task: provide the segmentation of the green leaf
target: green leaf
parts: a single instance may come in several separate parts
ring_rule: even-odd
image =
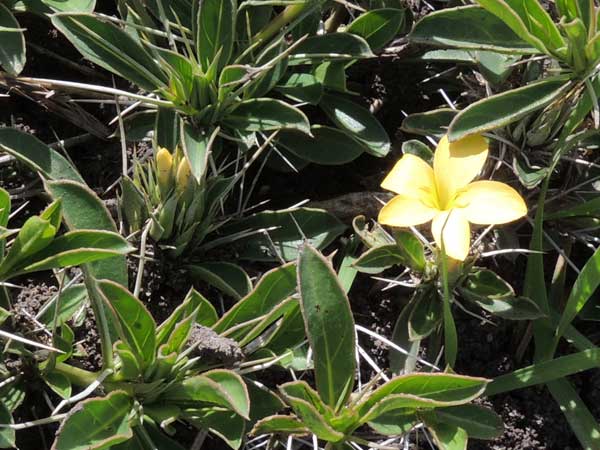
[[[243,417],[248,418],[247,413],[249,405],[244,402],[248,399],[239,393],[246,387],[236,388],[232,387],[235,382],[228,379],[221,383],[221,378],[225,378],[220,375],[216,375],[214,379],[209,376],[210,372],[204,374],[186,378],[182,381],[173,383],[161,396],[162,400],[171,403],[175,403],[181,406],[198,407],[198,403],[207,403],[221,406],[230,410]],[[237,377],[237,381],[243,385],[243,381],[234,372],[229,372],[230,377]],[[223,369],[221,372],[228,372]]]
[[[586,263],[577,278],[574,284],[561,317],[559,324],[557,328],[555,340],[557,341],[564,334],[567,327],[573,320],[581,310],[594,293],[600,284],[600,248],[593,255]]]
[[[76,312],[80,308],[87,297],[87,292],[85,286],[82,284],[75,284],[65,289],[61,292],[60,299],[53,303],[38,319],[42,323],[48,326],[48,325],[53,324],[57,301],[59,304],[59,308],[57,314],[57,325],[60,326],[71,319]]]
[[[364,273],[375,274],[380,273],[386,269],[395,265],[405,265],[406,261],[402,252],[396,244],[390,244],[371,248],[360,256],[352,265],[359,271]]]
[[[10,74],[17,77],[22,70],[26,61],[26,50],[24,34],[24,29],[20,28],[19,23],[10,11],[4,4],[0,4],[0,41],[2,41],[0,48],[0,66]]]
[[[544,215],[544,220],[553,220],[577,217],[591,217],[596,218],[600,217],[600,197],[595,197],[590,200],[575,204],[569,207],[564,207],[556,211],[548,213]]]
[[[88,399],[79,403],[77,407],[72,409],[68,416],[59,428],[52,450],[101,450],[131,439],[132,431],[129,422],[129,416],[133,407],[134,399],[122,391],[113,391],[105,397]]]
[[[396,242],[377,222],[372,222],[372,229],[369,229],[365,216],[356,216],[353,221],[353,227],[354,231],[365,245],[370,248],[393,244]]]
[[[223,369],[216,369],[204,373],[203,375],[216,383],[226,392],[233,403],[233,410],[248,420],[250,411],[250,400],[247,388],[241,377],[236,373],[232,371]]]
[[[319,438],[331,442],[339,442],[344,436],[344,434],[332,428],[321,414],[316,409],[316,408],[307,401],[297,398],[286,398],[292,409],[306,427]]]
[[[266,314],[280,303],[293,294],[296,289],[296,266],[293,262],[271,270],[263,275],[263,276],[249,294],[240,300],[229,310],[224,315],[212,328],[218,333],[221,333],[235,325],[238,325]]]
[[[279,83],[275,88],[278,92],[296,101],[305,102],[315,105],[318,104],[322,97],[323,93],[323,86],[317,77],[311,74],[305,73],[293,73],[288,77],[282,80]]]
[[[388,42],[392,40],[404,25],[406,18],[406,11],[403,9],[389,8],[382,8],[369,11],[361,15],[349,24],[345,31],[360,36],[366,40],[372,50],[376,51],[384,47]]]
[[[426,424],[430,431],[435,442],[438,446],[440,450],[467,450],[468,437],[467,432],[463,429],[459,427],[441,422],[434,421],[429,418],[426,420]]]
[[[596,419],[583,402],[575,389],[567,379],[558,379],[547,384],[550,391],[566,418],[573,432],[577,437],[583,449],[590,450],[600,448],[600,427]]]
[[[226,442],[234,450],[238,449],[242,444],[245,434],[245,420],[234,412],[208,407],[195,410],[193,419],[186,417],[187,421],[191,422],[199,428],[207,429],[216,434]]]
[[[96,4],[96,0],[41,0],[43,4],[47,6],[56,12],[61,11],[68,12],[66,11],[76,12],[92,12],[95,8]]]
[[[433,161],[434,153],[429,146],[422,142],[418,140],[409,140],[402,143],[402,154],[411,154],[416,156],[422,159],[431,164]]]
[[[402,130],[408,133],[426,136],[433,136],[439,138],[447,133],[450,124],[457,114],[457,111],[449,108],[443,108],[423,113],[415,113],[410,115],[405,118],[402,124]]]
[[[106,280],[100,280],[98,284],[99,289],[106,303],[114,314],[117,327],[120,336],[133,352],[142,368],[146,368],[150,366],[154,360],[156,355],[156,325],[153,318],[142,303],[124,288],[120,285],[114,282]]]
[[[251,282],[248,276],[242,268],[235,264],[223,262],[205,262],[187,266],[191,275],[200,279],[216,287],[236,300],[239,300],[249,293],[252,288]]]
[[[0,431],[0,448],[14,448],[16,445],[15,438],[16,440],[15,430],[10,428],[2,428]],[[4,403],[5,402],[0,402],[0,422],[4,424],[13,424],[14,422],[13,418],[10,411]]]
[[[65,399],[70,398],[72,393],[72,387],[71,382],[67,376],[61,373],[55,372],[50,372],[42,375],[42,378],[51,389],[62,398]]]
[[[182,145],[184,153],[189,163],[192,174],[198,183],[201,183],[206,172],[210,152],[211,134],[206,130],[199,130],[189,123],[182,123]]]
[[[354,160],[366,150],[366,147],[347,133],[335,128],[319,125],[315,125],[311,127],[311,135],[295,131],[281,131],[276,138],[277,144],[301,158],[314,163],[325,165],[339,165],[348,163]]]
[[[422,295],[415,298],[416,301],[411,311],[408,321],[409,336],[411,341],[419,341],[425,338],[431,334],[441,322],[443,317],[443,304],[436,292],[430,292],[430,295]]]
[[[344,130],[367,146],[366,151],[375,156],[380,157],[386,156],[389,152],[391,147],[389,138],[384,128],[369,110],[341,96],[325,93],[319,105],[332,121],[339,127]]]
[[[356,35],[347,33],[328,33],[322,35],[312,36],[306,39],[296,47],[290,57],[290,63],[295,64],[304,64],[322,60],[352,60],[360,58],[368,58],[374,56],[367,42],[362,38]]]
[[[89,14],[81,13],[58,13],[51,17],[53,25],[62,32],[84,57],[103,68],[120,76],[146,90],[151,91],[166,86],[168,82],[167,76],[144,47],[137,42],[132,36],[112,23]]]
[[[402,310],[397,319],[392,332],[392,342],[401,348],[405,350],[408,354],[399,351],[392,348],[389,349],[388,357],[390,362],[390,368],[393,374],[408,373],[414,372],[421,341],[419,340],[411,340],[409,332],[409,320],[410,314],[416,302],[423,296],[430,296],[435,294],[430,284],[426,284],[416,290],[408,304]]]
[[[171,152],[174,152],[180,141],[180,119],[178,113],[173,109],[169,108],[159,107],[156,112],[154,112],[149,116],[154,118],[154,122],[153,126],[154,134],[153,136],[155,149],[161,148],[165,148]],[[128,132],[127,137],[131,139]],[[145,137],[145,133],[142,137]]]
[[[495,95],[476,102],[460,112],[453,120],[450,125],[449,136],[450,141],[454,142],[470,134],[481,133],[507,125],[529,114],[546,106],[564,93],[565,89],[569,87],[568,78],[558,76],[537,82],[512,90]]]
[[[422,399],[443,402],[448,406],[455,406],[469,402],[478,397],[483,393],[489,380],[483,378],[471,377],[447,373],[415,373],[399,376],[387,382],[371,393],[357,408],[360,414],[364,415],[377,403],[388,396],[394,394],[408,394]]]
[[[236,26],[237,1],[233,0],[204,0],[199,4],[195,39],[197,54],[197,58],[205,72],[206,72],[213,62],[216,56],[219,55],[219,60],[217,66],[218,71],[226,65],[230,58],[233,48]]]
[[[524,54],[539,53],[536,48],[513,32],[507,24],[503,21],[484,9],[473,5],[460,7],[443,9],[428,14],[415,25],[409,37],[412,42],[429,45],[479,50],[488,50],[502,52]]]
[[[293,208],[288,210],[270,211],[264,211],[242,219],[225,228],[223,232],[228,233],[254,230],[269,229],[270,240],[258,233],[249,237],[238,241],[244,245],[240,250],[240,258],[259,260],[277,260],[278,256],[287,261],[293,261],[297,256],[299,247],[305,240],[318,249],[322,249],[331,244],[336,237],[343,232],[346,227],[333,215],[324,210],[312,208]],[[276,251],[277,255],[272,253]]]
[[[411,431],[415,425],[419,420],[416,416],[413,411],[399,410],[394,410],[383,414],[373,419],[369,422],[369,426],[381,434],[389,436],[395,436],[402,435]]]
[[[0,265],[0,279],[14,275],[10,272],[16,272],[16,267],[19,263],[50,245],[57,231],[55,227],[48,221],[36,216],[31,216],[24,224],[17,235],[6,256],[2,261]]]
[[[341,408],[351,393],[354,382],[355,360],[355,338],[354,323],[348,300],[330,264],[316,249],[306,244],[298,258],[298,279],[301,303],[308,339],[312,349],[315,368],[315,377],[318,391],[324,402],[334,409]]]
[[[283,434],[287,436],[303,436],[309,434],[309,430],[301,420],[293,416],[277,415],[273,415],[257,421],[250,433],[251,435],[274,434]]]
[[[539,362],[498,377],[491,381],[486,387],[484,394],[486,396],[491,396],[544,383],[566,377],[590,369],[600,367],[600,348],[594,347],[580,352],[560,357],[552,360]]]
[[[479,439],[494,439],[500,436],[503,431],[503,426],[502,419],[490,409],[477,405],[461,405],[447,408],[438,408],[432,413],[439,422],[464,429],[467,433],[469,437]]]
[[[44,177],[54,180],[71,180],[83,183],[83,180],[77,171],[66,158],[56,151],[52,149],[32,135],[12,128],[0,128],[0,149],[12,155],[36,172],[40,172]]]
[[[117,255],[123,255],[134,250],[122,236],[111,231],[77,230],[68,232],[57,238],[47,247],[20,263],[20,271],[25,272],[39,271],[65,267],[75,266],[111,257]]]
[[[270,131],[282,129],[295,129],[306,133],[310,133],[310,124],[305,114],[300,110],[280,100],[264,98],[246,100],[240,103],[237,107],[224,118],[224,123],[233,128],[238,130],[247,132],[262,131]]]
[[[63,214],[65,223],[70,230],[103,230],[117,232],[116,226],[105,205],[90,188],[84,185],[73,181],[45,181],[45,189],[54,200],[62,199]],[[100,261],[91,263],[92,273],[99,279],[110,279],[126,287],[128,276],[126,261],[124,256],[117,256]]]
[[[416,271],[422,272],[425,268],[426,262],[424,251],[424,247],[420,240],[411,232],[403,230],[395,230],[394,235],[397,245],[405,260],[405,265]]]
[[[552,51],[553,52],[566,46],[558,28],[553,22],[551,17],[537,0],[476,0],[480,5],[503,21],[522,39],[533,45],[542,52]]]

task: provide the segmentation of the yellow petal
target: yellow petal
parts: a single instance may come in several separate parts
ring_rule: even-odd
[[[385,189],[407,197],[420,198],[423,192],[427,193],[431,196],[435,196],[435,185],[433,168],[422,159],[412,154],[405,154],[396,164],[380,185]]]
[[[493,181],[478,181],[468,185],[465,190],[458,195],[455,203],[458,207],[462,207],[464,215],[469,222],[482,225],[499,224],[507,223],[518,219],[527,214],[527,207],[524,200],[516,190],[504,183]]]
[[[462,261],[468,256],[470,245],[470,225],[460,209],[453,209],[448,211],[443,211],[436,215],[432,223],[432,232],[438,248],[442,249],[442,232],[443,234],[443,247],[447,256],[457,260]]]
[[[441,210],[450,208],[449,202],[453,199],[456,192],[470,183],[480,172],[485,162],[488,155],[488,145],[486,140],[480,135],[471,135],[450,144],[446,135],[443,137],[438,144],[434,157],[434,171],[438,197],[440,201]]]
[[[380,210],[378,221],[382,224],[398,227],[405,227],[419,225],[430,221],[436,215],[438,211],[425,203],[419,199],[397,195]]]

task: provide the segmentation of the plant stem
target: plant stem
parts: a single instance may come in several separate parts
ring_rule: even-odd
[[[64,375],[74,384],[80,387],[86,387],[93,383],[98,377],[97,373],[92,372],[82,369],[60,362],[55,365],[55,371],[60,373]]]
[[[252,38],[252,43],[257,43],[267,41],[281,32],[283,28],[293,21],[297,19],[316,3],[312,0],[308,0],[304,2],[305,3],[289,5],[278,15],[263,29]]]

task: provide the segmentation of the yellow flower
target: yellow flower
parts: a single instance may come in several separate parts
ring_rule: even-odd
[[[470,246],[470,223],[481,225],[504,224],[520,218],[528,213],[526,204],[518,192],[506,184],[494,181],[472,181],[480,172],[488,156],[488,146],[486,141],[481,135],[472,135],[451,144],[446,136],[441,139],[435,152],[433,168],[423,160],[411,154],[407,154],[402,157],[381,184],[383,188],[398,194],[381,209],[379,216],[379,223],[396,227],[405,227],[419,225],[432,221],[432,233],[439,248],[442,249],[442,234],[445,253],[451,258],[462,261],[467,257]]]
[[[161,188],[166,189],[170,188],[170,183],[172,172],[173,158],[171,154],[168,150],[164,148],[160,148],[156,155],[156,162],[158,173],[158,181]]]
[[[183,192],[187,188],[189,179],[191,174],[191,169],[187,160],[184,156],[179,164],[176,176],[176,183],[178,192]]]

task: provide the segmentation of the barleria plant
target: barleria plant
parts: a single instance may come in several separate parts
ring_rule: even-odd
[[[316,390],[304,381],[293,381],[279,386],[280,393],[293,415],[274,415],[263,419],[254,426],[253,434],[271,434],[284,437],[314,434],[318,439],[326,442],[325,448],[332,449],[352,448],[351,443],[370,445],[359,430],[367,424],[375,431],[385,436],[403,435],[421,422],[428,428],[437,444],[444,449],[466,448],[468,437],[491,438],[501,431],[501,421],[492,411],[469,403],[483,393],[489,380],[458,375],[451,373],[414,373],[395,377],[378,386],[378,376],[354,392],[356,364],[355,326],[346,295],[329,262],[313,248],[307,245],[298,258],[298,279],[302,309],[308,340],[311,346]],[[469,426],[470,419],[476,415],[483,426]],[[487,435],[479,431],[488,426]]]

